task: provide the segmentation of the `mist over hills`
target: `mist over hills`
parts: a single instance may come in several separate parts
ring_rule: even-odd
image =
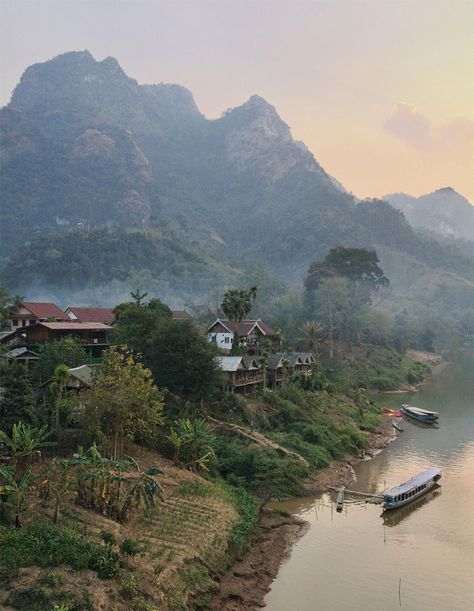
[[[359,202],[322,168],[304,144],[295,140],[274,107],[257,95],[213,121],[205,118],[195,104],[191,92],[177,84],[140,85],[125,74],[113,57],[97,62],[88,51],[67,53],[28,68],[14,91],[9,105],[0,111],[2,196],[1,213],[3,280],[11,289],[27,291],[32,285],[82,291],[116,281],[126,284],[139,270],[159,285],[171,300],[179,284],[198,274],[200,280],[188,294],[205,294],[206,287],[235,282],[241,268],[259,262],[274,274],[299,284],[311,261],[322,257],[337,244],[376,248],[386,269],[416,265],[469,279],[471,264],[455,245],[449,247],[416,232],[402,213],[383,201]],[[98,258],[100,247],[108,248],[108,257]],[[137,232],[141,232],[139,257],[136,251]],[[87,274],[78,273],[80,266],[94,270]],[[99,274],[95,268],[99,260],[104,267]],[[77,261],[69,245],[76,244]]]

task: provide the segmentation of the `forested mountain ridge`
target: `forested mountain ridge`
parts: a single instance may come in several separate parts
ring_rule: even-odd
[[[474,240],[474,206],[465,198],[449,186],[417,198],[403,193],[396,193],[387,195],[383,198],[392,205],[403,212],[407,219],[414,227],[428,230],[443,236]]]
[[[149,226],[176,237],[161,241],[154,251],[156,260],[144,268],[163,279],[164,268],[176,255],[173,240],[195,252],[198,266],[209,265],[206,274],[199,268],[198,277],[222,277],[218,270],[259,262],[276,274],[300,283],[311,261],[325,256],[329,249],[338,244],[381,249],[382,265],[398,260],[411,267],[414,262],[445,272],[471,276],[469,261],[456,251],[416,233],[402,215],[385,202],[358,202],[321,167],[303,143],[293,140],[290,130],[272,105],[256,95],[240,106],[227,111],[217,120],[207,120],[199,111],[190,92],[179,85],[140,85],[126,75],[113,57],[97,62],[88,51],[67,53],[26,70],[12,96],[10,104],[0,111],[2,196],[1,217],[2,255],[10,257],[2,277],[9,286],[25,291],[28,274],[11,273],[27,255],[38,284],[65,286],[67,276],[83,282],[73,269],[68,239],[80,249],[80,259],[95,260],[97,231],[104,231],[109,244],[110,232],[120,228],[144,231],[147,245],[158,233],[146,233]],[[113,264],[102,272],[111,280],[131,277],[142,263],[134,259],[128,247],[123,248],[129,257],[120,256],[122,270]],[[46,269],[48,257],[35,253],[48,233],[46,253],[52,253],[64,279]],[[178,264],[176,281],[183,281],[194,271],[188,261],[186,274]],[[134,237],[126,232],[117,238],[128,243]]]

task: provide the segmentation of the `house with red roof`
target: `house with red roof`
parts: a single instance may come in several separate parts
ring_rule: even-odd
[[[178,310],[171,310],[171,316],[173,320],[192,320],[192,316],[187,312],[183,310],[182,311]]]
[[[14,331],[20,328],[35,324],[39,322],[52,321],[58,322],[61,321],[67,321],[68,319],[67,315],[54,303],[42,302],[36,302],[22,301],[15,312],[15,313],[10,316],[11,329]]]
[[[70,321],[77,322],[100,322],[109,325],[115,323],[115,315],[112,308],[96,307],[82,307],[70,306],[64,311]]]
[[[275,334],[274,330],[260,320],[252,320],[232,321],[224,319],[218,319],[207,329],[208,340],[215,343],[221,349],[230,351],[232,349],[235,335],[238,335],[240,344],[246,348],[247,352],[254,354],[258,354],[261,342],[265,338],[272,339]]]

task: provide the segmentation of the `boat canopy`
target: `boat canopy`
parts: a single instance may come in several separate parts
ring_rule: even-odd
[[[422,415],[434,415],[439,416],[438,412],[427,410],[420,408],[408,405],[402,405],[402,407],[415,413]]]
[[[426,483],[431,480],[438,475],[441,475],[441,470],[436,467],[431,467],[406,482],[388,490],[384,491],[384,496],[393,496],[405,493],[417,487]]]

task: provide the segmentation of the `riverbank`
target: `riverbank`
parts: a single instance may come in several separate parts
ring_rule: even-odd
[[[410,349],[406,351],[406,355],[414,361],[424,363],[430,367],[430,372],[422,378],[423,379],[416,383],[403,385],[396,389],[392,390],[380,391],[384,394],[393,394],[414,393],[419,392],[422,387],[435,375],[437,375],[447,367],[451,365],[450,361],[445,361],[441,356],[435,353]]]
[[[255,610],[264,606],[264,599],[283,561],[289,554],[293,545],[307,532],[309,525],[305,520],[291,515],[284,515],[276,510],[264,508],[261,513],[259,523],[253,538],[250,550],[225,573],[220,582],[219,591],[208,608],[214,611],[224,611]],[[334,461],[326,468],[316,473],[305,482],[301,496],[310,496],[327,491],[330,486],[347,486],[355,481],[354,466],[360,462],[371,458],[377,454],[392,441],[396,438],[391,416],[383,416],[378,426],[370,435],[369,447],[364,454]]]

